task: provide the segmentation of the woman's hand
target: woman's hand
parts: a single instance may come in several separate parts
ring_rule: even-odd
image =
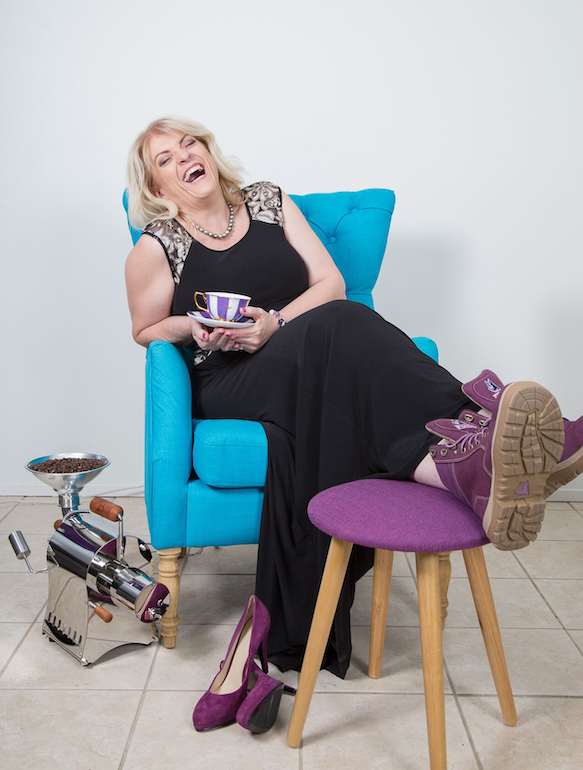
[[[212,329],[196,321],[191,319],[191,332],[194,340],[202,350],[207,351],[228,350],[233,349],[233,344],[231,341],[227,346],[227,340],[224,336],[226,329],[218,328]]]
[[[247,353],[255,353],[262,347],[279,328],[278,320],[262,309],[257,307],[248,306],[241,311],[248,318],[252,318],[255,323],[238,329],[231,327],[224,329],[216,328],[215,332],[221,332],[220,347],[225,351],[236,350],[242,350]]]

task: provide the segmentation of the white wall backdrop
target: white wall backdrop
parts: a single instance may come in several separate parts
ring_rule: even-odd
[[[2,337],[0,494],[45,494],[46,490],[23,469],[26,462],[39,455],[70,451],[102,452],[112,465],[92,484],[91,491],[138,490],[143,483],[143,350],[132,341],[123,280],[123,263],[131,245],[121,206],[126,154],[136,134],[152,119],[171,113],[194,117],[211,127],[225,151],[241,158],[249,180],[270,179],[292,193],[385,187],[395,189],[397,202],[385,263],[374,294],[378,311],[413,335],[430,335],[439,343],[442,363],[463,381],[489,366],[506,381],[529,378],[542,382],[555,392],[567,418],[583,411],[581,336],[583,329],[582,143],[583,113],[581,98],[583,5],[577,0],[407,0],[290,0],[251,4],[235,0],[206,3],[183,0],[32,0],[4,4],[0,43],[3,118],[0,122],[2,250]],[[583,480],[569,486],[570,499],[583,499]]]

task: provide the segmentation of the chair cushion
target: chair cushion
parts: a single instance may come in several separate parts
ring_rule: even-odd
[[[186,531],[180,534],[181,540],[168,537],[167,542],[199,547],[254,543],[258,543],[263,497],[263,488],[220,489],[209,486],[199,479],[188,482],[187,489]]]
[[[261,423],[247,420],[225,419],[209,420],[193,420],[194,439],[193,448],[193,467],[198,477],[208,485],[219,488],[264,487],[267,468],[267,438]]]
[[[413,552],[441,552],[475,548],[489,542],[483,530],[480,518],[470,508],[446,491],[413,482],[379,479],[364,479],[324,490],[312,499],[308,507],[309,518],[317,528],[330,535],[352,543],[394,551]]]

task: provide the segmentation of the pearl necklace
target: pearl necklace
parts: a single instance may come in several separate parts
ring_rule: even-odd
[[[211,232],[206,229],[201,227],[184,214],[182,215],[191,228],[193,228],[201,232],[206,235],[216,239],[222,239],[228,236],[232,230],[234,222],[234,209],[231,203],[226,201],[229,211],[229,221],[227,229],[221,234]]]

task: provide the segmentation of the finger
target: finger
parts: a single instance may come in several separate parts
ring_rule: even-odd
[[[215,337],[217,349],[219,349],[224,352],[229,352],[233,349],[234,343],[230,338],[230,332],[225,329],[217,328]]]
[[[191,333],[194,340],[200,341],[204,339],[204,327],[199,323],[193,320],[191,322]]]
[[[266,312],[262,308],[251,306],[247,306],[241,310],[241,313],[247,317],[255,320],[261,317]]]

